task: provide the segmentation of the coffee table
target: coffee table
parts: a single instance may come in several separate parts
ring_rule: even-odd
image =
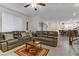
[[[32,47],[36,47],[38,44],[41,49],[42,47],[42,45],[40,41],[34,41],[36,42],[31,41],[29,42],[24,43],[26,44],[26,49],[27,48],[29,48],[27,46],[30,45]]]

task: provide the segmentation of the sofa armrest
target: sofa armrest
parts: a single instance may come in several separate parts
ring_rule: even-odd
[[[7,51],[7,42],[2,42],[1,44],[0,42],[1,49],[3,52]]]
[[[0,43],[5,42],[7,41],[5,40],[0,40]]]
[[[11,45],[16,43],[20,40],[16,39],[13,39],[5,41],[7,42],[7,45]]]

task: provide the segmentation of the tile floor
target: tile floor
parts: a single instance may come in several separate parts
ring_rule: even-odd
[[[58,46],[56,47],[52,47],[44,45],[41,45],[44,47],[49,49],[50,50],[48,54],[48,56],[78,56],[79,55],[78,51],[79,52],[78,48],[79,48],[77,45],[69,46],[68,39],[69,38],[65,37],[59,36],[58,42]],[[15,51],[20,48],[24,46],[23,44],[22,46],[20,46],[11,50],[4,53],[1,51],[0,52],[0,56],[19,56],[13,51]]]

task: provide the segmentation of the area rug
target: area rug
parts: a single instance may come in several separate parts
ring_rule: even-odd
[[[29,47],[27,50],[26,47],[23,47],[14,52],[20,56],[46,56],[48,54],[49,50],[50,49],[44,48],[35,47],[33,48]]]

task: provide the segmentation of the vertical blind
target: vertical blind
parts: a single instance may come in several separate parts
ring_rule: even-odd
[[[23,18],[19,16],[9,13],[5,12],[3,12],[2,15],[2,32],[7,32],[12,31],[23,30]]]

